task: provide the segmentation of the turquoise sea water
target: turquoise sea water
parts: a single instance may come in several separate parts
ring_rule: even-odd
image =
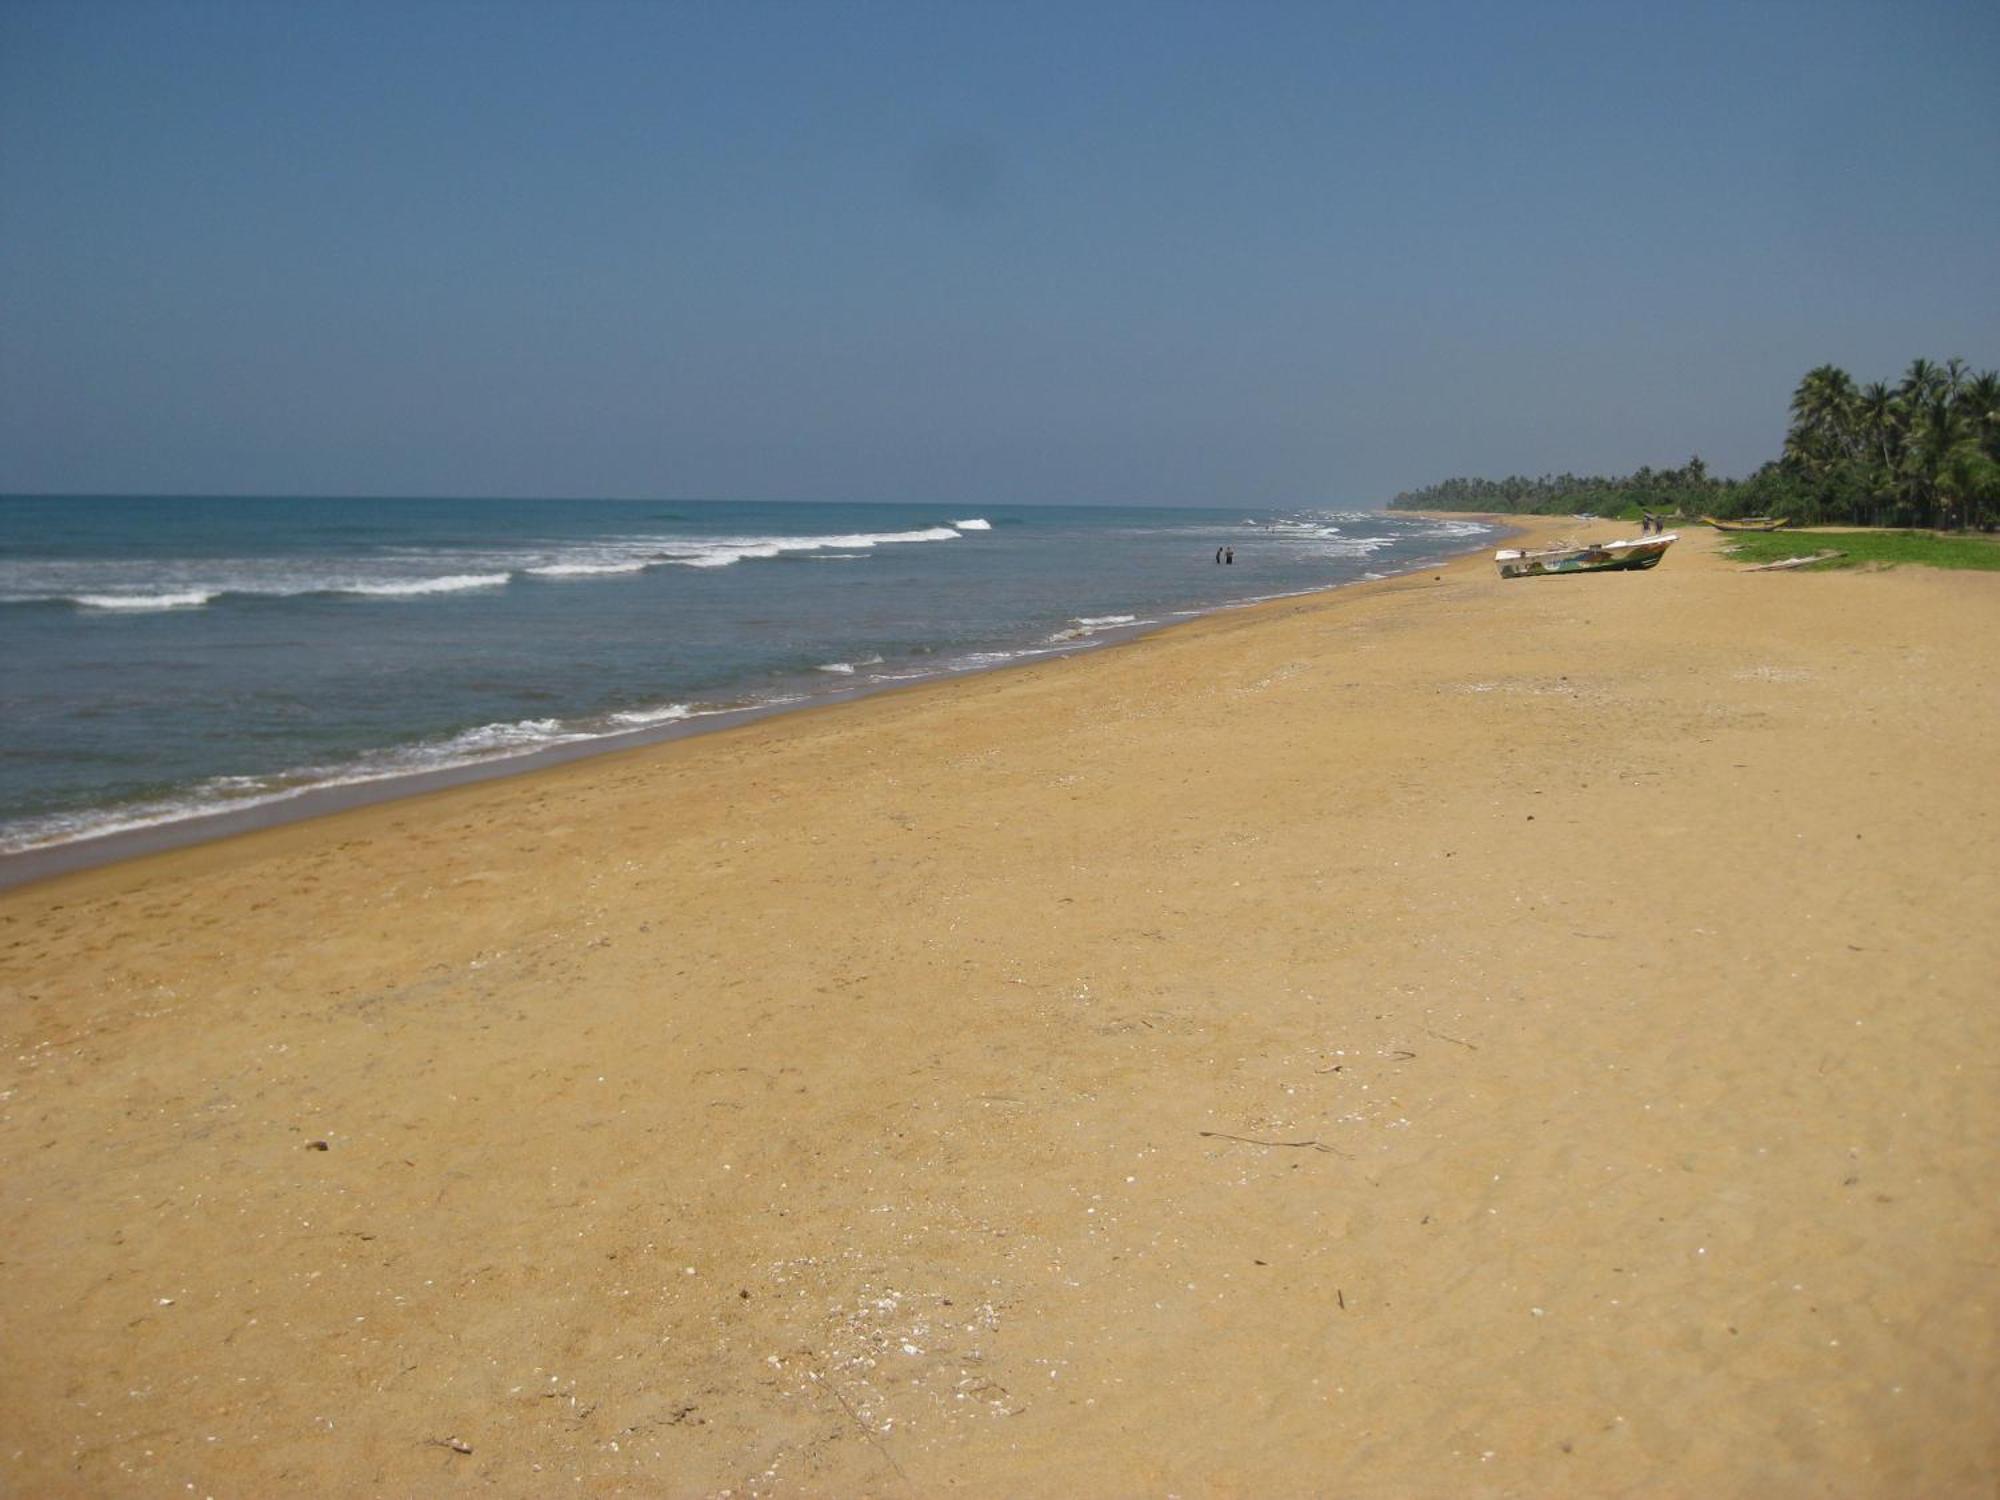
[[[377,781],[638,733],[667,725],[1098,645],[1118,633],[1223,606],[1385,574],[1478,544],[1485,527],[1335,509],[1249,514],[1233,510],[591,501],[2,497],[0,521],[0,854],[280,800],[314,787]]]

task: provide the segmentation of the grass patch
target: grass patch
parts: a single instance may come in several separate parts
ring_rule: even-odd
[[[1866,565],[1889,566],[1913,565],[1939,568],[2000,570],[2000,540],[1977,536],[1951,536],[1922,531],[1892,530],[1817,530],[1806,532],[1740,535],[1730,538],[1729,555],[1736,560],[1750,565],[1777,561],[1830,549],[1839,549],[1844,556],[1811,566],[1813,571]]]

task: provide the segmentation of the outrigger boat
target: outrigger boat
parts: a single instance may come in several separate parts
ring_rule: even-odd
[[[1753,517],[1743,517],[1728,521],[1702,516],[1702,521],[1716,531],[1727,533],[1768,533],[1778,531],[1792,524],[1789,518]]]
[[[1669,546],[1678,539],[1678,533],[1667,533],[1634,539],[1578,545],[1566,545],[1537,550],[1503,549],[1496,552],[1495,559],[1502,579],[1540,575],[1648,569],[1658,564]]]
[[[1809,555],[1796,556],[1755,566],[1747,567],[1742,572],[1790,570],[1840,558],[1846,555],[1838,550],[1822,550]]]

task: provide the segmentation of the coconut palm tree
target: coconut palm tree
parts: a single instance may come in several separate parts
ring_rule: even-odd
[[[1958,526],[1965,528],[1985,527],[2000,508],[2000,465],[1984,453],[1976,443],[1968,440],[1957,444],[1949,453],[1939,475],[1941,502]]]
[[[1913,360],[1906,371],[1898,393],[1907,401],[1921,401],[1929,396],[1940,377],[1938,367],[1929,360],[1920,357]]]
[[[1983,452],[1992,459],[2000,463],[2000,372],[1984,371],[1968,379],[1960,389],[1959,400],[1973,426]]]
[[[1863,444],[1870,512],[1866,518],[1869,524],[1879,524],[1886,508],[1894,504],[1897,474],[1906,437],[1905,411],[1899,397],[1884,383],[1877,380],[1860,389],[1857,397],[1856,418]]]
[[[1970,440],[1970,425],[1961,409],[1947,399],[1935,385],[1932,394],[1917,407],[1918,415],[1904,465],[1909,494],[1921,525],[1964,525],[1958,486],[1949,471],[1956,451],[1962,447],[1977,448]]]
[[[1854,414],[1857,400],[1852,378],[1839,367],[1827,363],[1806,373],[1795,391],[1791,405],[1793,422],[1786,441],[1786,457],[1811,477],[1822,478],[1831,466],[1857,456]]]

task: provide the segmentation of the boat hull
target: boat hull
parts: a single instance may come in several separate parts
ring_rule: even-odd
[[[1702,520],[1714,530],[1725,533],[1742,533],[1763,534],[1783,530],[1791,524],[1789,518],[1768,519],[1756,518],[1746,518],[1733,521],[1723,521],[1704,516]]]
[[[1647,570],[1657,565],[1678,535],[1673,533],[1639,539],[1541,551],[1502,550],[1494,555],[1502,579],[1567,574]]]

